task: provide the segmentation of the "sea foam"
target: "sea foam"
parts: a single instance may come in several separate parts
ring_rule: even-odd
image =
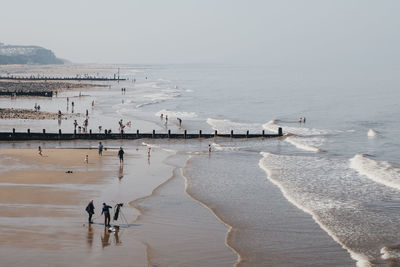
[[[155,116],[159,117],[162,113],[164,116],[167,115],[171,118],[191,119],[197,118],[197,114],[195,112],[179,111],[173,111],[165,109],[164,109],[155,113]]]
[[[325,139],[323,135],[327,134],[327,131],[310,128],[305,127],[301,127],[283,126],[279,125],[277,120],[271,120],[263,125],[264,129],[274,132],[278,131],[279,127],[282,127],[285,137],[286,135],[285,141],[289,143],[302,150],[314,152],[322,152],[326,150],[324,150],[319,147],[323,145]]]
[[[221,133],[228,133],[232,130],[236,133],[245,133],[248,129],[250,133],[261,133],[262,131],[262,125],[258,123],[246,123],[236,122],[226,119],[219,119],[209,118],[208,117],[207,122],[212,128],[212,129],[216,130]]]
[[[378,183],[400,190],[400,169],[397,167],[386,161],[379,161],[371,159],[366,156],[361,154],[356,154],[350,161],[350,167],[352,168],[361,174]]]

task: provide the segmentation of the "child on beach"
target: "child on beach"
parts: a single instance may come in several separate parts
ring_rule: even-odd
[[[42,150],[40,145],[38,148],[38,153],[40,156],[44,156],[42,154]]]

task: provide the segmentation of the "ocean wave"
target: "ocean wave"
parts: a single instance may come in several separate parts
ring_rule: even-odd
[[[390,163],[386,161],[379,161],[371,159],[361,154],[356,154],[350,161],[350,167],[358,172],[363,175],[364,175],[375,182],[400,190],[400,168],[395,167]]]
[[[295,136],[292,136],[288,137],[284,140],[286,141],[300,149],[307,151],[316,152],[324,152],[324,150],[320,148],[315,145],[317,142],[317,144],[322,142],[322,139],[314,138],[303,138]]]
[[[302,127],[297,127],[283,126],[278,124],[279,120],[271,120],[263,125],[264,130],[265,129],[273,132],[277,132],[280,126],[282,128],[285,136],[286,136],[285,141],[289,143],[302,150],[314,152],[324,152],[324,150],[319,147],[322,146],[325,140],[324,136],[329,132],[317,129]]]
[[[217,119],[209,118],[208,117],[207,122],[212,128],[212,129],[216,130],[221,133],[228,133],[232,130],[236,133],[240,132],[241,133],[245,133],[248,129],[250,133],[261,133],[262,131],[262,124],[256,123],[246,123],[234,122],[230,120],[226,119]]]
[[[181,94],[179,91],[166,89],[165,90],[161,90],[161,92],[159,92],[151,94],[144,95],[143,97],[145,100],[145,102],[136,105],[136,108],[140,108],[145,106],[152,105],[164,102],[181,96]],[[146,101],[148,98],[149,100],[150,101]]]
[[[167,115],[171,118],[191,119],[197,118],[197,114],[195,112],[177,111],[173,111],[164,109],[155,113],[155,116],[159,117],[162,113],[164,116]]]
[[[336,162],[330,162],[329,160],[306,157],[283,156],[265,152],[261,152],[262,158],[259,162],[259,167],[265,171],[269,180],[279,188],[286,199],[295,206],[306,213],[310,214],[316,223],[334,240],[350,253],[351,257],[357,262],[357,266],[362,267],[372,266],[370,258],[365,254],[354,249],[346,241],[350,235],[355,235],[353,226],[348,223],[352,220],[342,222],[337,220],[345,220],[349,218],[335,218],[331,211],[349,210],[353,210],[357,208],[357,204],[345,199],[341,200],[336,194],[343,194],[342,189],[335,184],[336,182],[333,177],[340,178],[341,175],[334,174],[328,175],[325,172],[330,168],[335,171],[342,163]],[[322,169],[319,174],[314,173],[317,169]],[[356,237],[363,241],[362,237]],[[349,187],[345,190],[352,190]],[[310,170],[313,176],[310,176]]]

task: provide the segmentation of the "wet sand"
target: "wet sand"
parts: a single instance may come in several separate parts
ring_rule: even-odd
[[[226,244],[225,240],[228,229],[226,225],[216,218],[209,209],[189,196],[185,191],[186,183],[182,173],[183,164],[177,164],[176,157],[172,159],[175,163],[173,174],[170,179],[155,189],[151,195],[145,198],[136,200],[131,204],[140,209],[141,214],[136,223],[143,224],[142,231],[138,232],[138,237],[146,244],[148,253],[147,254],[148,266],[234,266],[238,259],[238,255],[230,248]],[[182,156],[180,161],[186,162],[186,157]]]
[[[145,246],[133,240],[129,243],[134,251],[128,251],[127,247],[114,251],[104,249],[119,242],[118,235],[108,233],[103,225],[87,225],[87,215],[84,209],[90,199],[97,199],[101,191],[99,186],[106,184],[111,172],[104,167],[106,161],[116,161],[116,152],[104,152],[102,157],[98,156],[97,150],[75,149],[43,149],[43,156],[38,155],[36,149],[0,149],[0,156],[10,167],[14,164],[21,166],[22,170],[4,170],[0,175],[0,222],[2,229],[0,236],[0,248],[1,266],[110,266],[121,257],[122,261],[118,266],[145,266]],[[99,209],[101,204],[97,201],[96,217],[100,215]],[[84,162],[85,155],[89,155],[89,164]],[[71,170],[74,172],[66,175],[65,170]],[[134,261],[137,265],[128,263]]]
[[[43,157],[38,155],[36,149],[0,149],[0,162],[11,167],[0,172],[0,225],[3,230],[0,234],[0,255],[3,266],[107,266],[111,265],[124,266],[233,266],[237,260],[237,255],[225,244],[226,226],[221,222],[205,207],[185,194],[185,182],[181,174],[182,166],[166,162],[175,153],[153,148],[151,158],[147,158],[146,147],[127,148],[123,168],[119,167],[116,150],[109,150],[99,157],[96,150],[78,149],[43,149]],[[102,201],[112,206],[120,202],[125,204],[118,222],[121,226],[120,232],[110,233],[102,224],[103,218],[100,214]],[[87,224],[87,215],[84,209],[90,199],[94,199],[95,206],[94,225]],[[89,154],[89,164],[84,163],[84,156]],[[127,203],[135,203],[137,210]],[[65,173],[66,170],[73,170],[72,174]]]

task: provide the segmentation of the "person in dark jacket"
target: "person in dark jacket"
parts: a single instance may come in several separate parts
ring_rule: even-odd
[[[106,203],[103,203],[102,213],[101,214],[105,213],[104,214],[105,222],[105,226],[110,226],[110,213],[109,209],[113,207],[106,205]]]
[[[94,213],[95,206],[94,208],[93,200],[91,200],[87,206],[86,209],[87,213],[88,211],[89,217],[88,219],[89,223],[93,223],[92,221],[92,217],[95,212]]]
[[[120,165],[122,165],[123,164],[123,160],[124,152],[121,146],[120,149],[118,152],[118,156],[120,161]]]

